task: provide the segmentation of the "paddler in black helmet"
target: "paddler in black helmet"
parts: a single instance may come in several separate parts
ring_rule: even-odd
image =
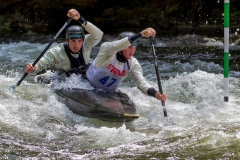
[[[87,78],[94,87],[102,89],[109,92],[115,92],[118,88],[122,81],[130,74],[136,80],[137,86],[141,91],[147,95],[152,96],[162,101],[166,101],[166,95],[159,92],[154,89],[146,80],[143,75],[142,69],[137,59],[133,56],[135,53],[138,43],[137,39],[141,37],[151,37],[149,36],[155,37],[156,31],[152,28],[148,28],[136,34],[132,32],[123,32],[119,35],[118,40],[111,42],[106,42],[101,45],[99,52],[97,56],[89,67],[86,74]]]
[[[45,69],[53,66],[57,69],[61,70],[65,72],[74,71],[74,69],[78,69],[81,68],[81,72],[85,70],[84,68],[89,64],[90,55],[92,48],[98,44],[102,38],[103,32],[98,28],[90,22],[86,21],[80,14],[76,9],[70,9],[67,14],[68,17],[70,17],[79,22],[79,25],[75,25],[69,26],[66,30],[66,43],[61,43],[56,46],[49,49],[34,67],[33,67],[31,63],[27,64],[25,68],[25,73],[38,73]],[[83,34],[86,30],[89,34]]]

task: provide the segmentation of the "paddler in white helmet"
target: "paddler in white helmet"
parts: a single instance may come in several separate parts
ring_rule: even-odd
[[[137,39],[141,37],[151,37],[149,36],[155,37],[156,31],[152,28],[146,28],[146,29],[136,34],[132,32],[123,32],[119,35],[118,40],[111,42],[106,42],[101,45],[99,52],[97,56],[89,67],[87,71],[86,75],[91,84],[95,87],[110,92],[115,92],[118,88],[122,81],[130,74],[136,80],[137,86],[141,91],[147,95],[152,96],[161,101],[166,101],[166,95],[159,92],[154,89],[146,80],[143,75],[142,69],[137,59],[133,56],[135,53],[138,43]]]
[[[86,70],[87,65],[88,67],[91,52],[93,47],[97,45],[101,40],[103,35],[102,31],[90,22],[86,21],[80,13],[75,9],[70,9],[67,14],[67,16],[72,18],[78,22],[79,22],[79,25],[73,25],[69,26],[66,30],[66,43],[61,43],[54,47],[50,48],[38,62],[33,68],[31,63],[27,64],[25,68],[25,73],[38,73],[45,69],[49,68],[49,67],[53,66],[57,69],[61,70],[65,72],[73,71],[75,69],[83,75]],[[84,31],[89,33],[85,35]],[[81,68],[81,70],[78,69]]]

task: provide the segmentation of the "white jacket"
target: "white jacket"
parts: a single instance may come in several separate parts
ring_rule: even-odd
[[[69,71],[71,68],[71,64],[69,59],[64,49],[63,43],[60,43],[60,44],[54,47],[50,48],[38,62],[36,65],[36,68],[34,72],[32,73],[37,73],[51,66],[55,65],[56,68],[59,69],[66,71]],[[89,34],[85,35],[85,38],[83,44],[83,51],[82,49],[84,59],[86,64],[88,64],[89,63],[90,55],[91,52],[93,47],[97,45],[101,40],[103,35],[103,32],[90,22],[89,23],[88,21],[86,26],[84,22],[82,25]],[[78,54],[71,54],[73,57],[78,58]]]
[[[109,63],[111,63],[116,57],[116,53],[119,51],[121,51],[129,47],[131,44],[128,39],[127,37],[123,38],[123,39],[111,42],[106,42],[101,45],[99,52],[97,56],[94,60],[92,64],[90,66],[87,72],[87,76],[89,80],[90,78],[91,80],[95,79],[92,77],[88,77],[89,76],[91,76],[91,73],[88,73],[92,71],[92,68],[94,71],[94,68],[99,67],[107,67]],[[130,66],[130,70],[125,74],[124,78],[126,78],[130,73],[135,80],[137,84],[138,89],[140,89],[143,93],[147,94],[147,90],[152,87],[146,80],[143,75],[143,72],[141,67],[138,61],[135,57],[131,57],[131,59],[128,59],[129,64]],[[119,62],[118,60],[118,65],[122,65],[122,66],[126,63]]]

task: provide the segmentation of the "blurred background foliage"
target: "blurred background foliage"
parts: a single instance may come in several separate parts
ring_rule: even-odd
[[[131,30],[137,32],[147,27],[152,27],[157,30],[158,35],[169,35],[190,34],[194,33],[199,34],[209,34],[209,36],[223,36],[223,22],[224,0],[118,0],[120,1],[112,0],[36,0],[0,0],[0,33],[3,34],[16,32],[18,33],[37,32],[46,33],[58,31],[65,21],[68,19],[66,15],[68,10],[72,8],[77,9],[84,18],[97,26],[106,33],[113,33],[125,30]],[[231,15],[230,19],[231,27],[230,31],[234,33],[239,28],[240,16],[240,0],[230,0],[230,9]]]

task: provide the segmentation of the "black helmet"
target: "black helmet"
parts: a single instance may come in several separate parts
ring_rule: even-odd
[[[118,36],[118,40],[119,40],[126,37],[130,38],[131,37],[135,35],[137,35],[133,32],[128,31],[126,32],[119,33],[121,34]],[[137,41],[134,41],[133,40],[132,45],[137,46],[139,43],[139,41],[135,40]]]
[[[81,26],[77,25],[71,25],[73,26],[69,26],[66,30],[66,39],[83,39],[84,37],[84,30]]]

